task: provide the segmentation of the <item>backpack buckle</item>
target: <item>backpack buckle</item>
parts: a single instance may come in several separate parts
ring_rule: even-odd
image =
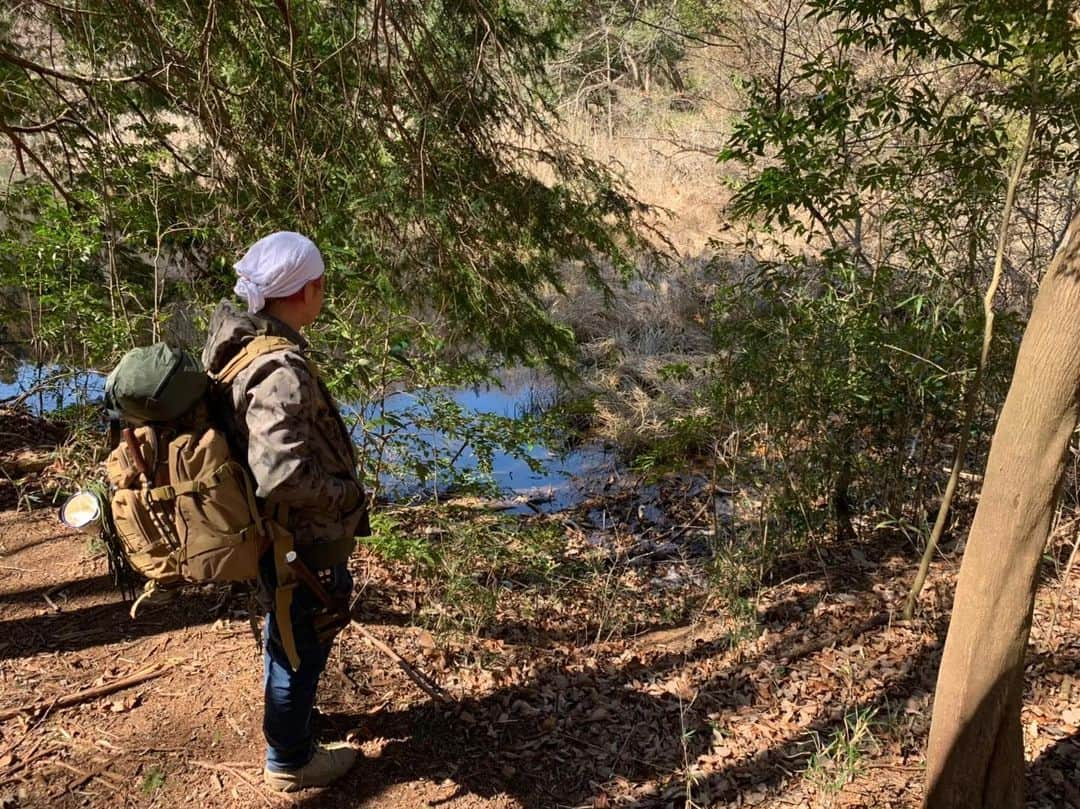
[[[156,502],[176,499],[177,493],[172,484],[153,488],[147,491],[147,497],[150,502]]]

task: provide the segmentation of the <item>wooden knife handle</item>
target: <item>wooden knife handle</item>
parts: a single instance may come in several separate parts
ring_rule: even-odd
[[[122,435],[133,461],[137,468],[148,484],[152,484],[152,473],[147,462],[143,456],[133,429],[129,427],[123,430]]]

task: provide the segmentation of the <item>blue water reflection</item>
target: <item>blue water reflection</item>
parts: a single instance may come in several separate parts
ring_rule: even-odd
[[[538,375],[519,372],[504,375],[501,386],[493,384],[474,387],[428,392],[401,392],[388,396],[384,403],[375,402],[360,408],[344,408],[349,415],[359,416],[369,428],[367,454],[370,464],[380,436],[396,429],[385,422],[403,422],[409,435],[388,448],[386,460],[391,466],[405,459],[394,454],[406,451],[435,467],[436,458],[453,458],[456,473],[479,469],[479,460],[473,447],[462,436],[417,426],[431,421],[430,412],[439,406],[438,398],[443,397],[459,409],[466,418],[486,414],[514,419],[551,405],[555,392],[551,383]],[[492,455],[490,476],[494,484],[507,497],[506,508],[524,513],[531,510],[554,511],[574,506],[582,497],[581,483],[614,470],[614,455],[597,446],[585,446],[569,452],[561,452],[539,443],[526,448],[525,455],[539,463],[539,470],[533,470],[525,459],[505,451],[495,450]],[[379,482],[391,497],[429,496],[443,488],[436,474],[423,481],[382,474]]]
[[[23,363],[14,368],[14,374],[0,377],[0,406],[18,400],[24,404],[36,415],[55,412],[74,405],[100,402],[104,396],[105,375],[97,372],[65,368],[60,366],[29,363]]]
[[[554,387],[540,375],[525,371],[505,374],[502,384],[429,392],[397,392],[384,401],[342,407],[348,417],[361,419],[369,433],[365,439],[359,425],[354,433],[369,463],[373,465],[379,436],[387,432],[386,416],[401,423],[399,439],[387,445],[384,468],[404,459],[394,456],[407,451],[415,458],[454,458],[454,468],[462,473],[478,469],[478,460],[473,448],[458,438],[420,425],[430,421],[431,409],[440,397],[456,405],[466,419],[483,413],[515,419],[550,405],[554,398]],[[525,512],[533,509],[553,511],[572,507],[582,496],[579,484],[614,471],[615,457],[600,447],[588,446],[563,454],[543,445],[528,447],[526,454],[540,463],[540,471],[533,471],[525,460],[503,451],[493,452],[491,476],[494,485],[503,493],[511,510]],[[0,404],[19,398],[34,414],[52,413],[69,406],[103,401],[105,374],[25,363],[13,370],[15,374],[0,378]],[[445,481],[408,479],[385,473],[380,475],[380,485],[390,498],[430,497],[438,489],[441,497]]]

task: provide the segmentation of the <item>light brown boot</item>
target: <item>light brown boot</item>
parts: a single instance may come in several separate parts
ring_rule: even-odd
[[[346,742],[317,745],[312,759],[304,766],[296,770],[274,771],[264,768],[263,775],[264,783],[273,790],[283,792],[291,792],[306,788],[326,786],[344,775],[357,761],[358,751]]]

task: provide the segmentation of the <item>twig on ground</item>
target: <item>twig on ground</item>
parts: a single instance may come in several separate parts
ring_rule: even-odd
[[[38,753],[35,746],[35,749],[25,757],[13,763],[10,767],[0,774],[0,785],[11,782],[16,774],[39,760],[61,752],[63,748],[57,747],[51,747]]]
[[[0,721],[6,721],[21,714],[67,707],[102,697],[160,676],[173,668],[176,662],[166,664],[157,664],[144,670],[100,686],[82,690],[50,701],[41,701],[0,711]]]
[[[270,791],[264,786],[260,784],[253,778],[238,768],[225,764],[220,764],[195,760],[190,760],[189,763],[199,767],[213,771],[229,773],[237,777],[258,794],[265,804],[269,807],[275,806],[270,798],[291,804],[292,800],[285,796]]]
[[[1057,619],[1059,606],[1065,591],[1077,553],[1080,548],[1080,533],[1078,533],[1064,571],[1061,577],[1061,581],[1055,594],[1053,604],[1050,623],[1046,633],[1048,639],[1052,638]]]
[[[69,794],[84,785],[95,777],[114,792],[120,791],[114,780],[122,784],[124,780],[119,776],[104,769],[107,764],[100,765],[88,771],[82,770],[61,760],[56,760],[53,764],[70,771],[79,776],[76,780],[67,784],[62,794]]]
[[[698,521],[709,507],[711,501],[707,500],[687,523],[687,524],[676,526],[668,531],[661,534],[657,539],[672,541],[681,537],[688,531],[697,527],[704,527],[696,525]]]

